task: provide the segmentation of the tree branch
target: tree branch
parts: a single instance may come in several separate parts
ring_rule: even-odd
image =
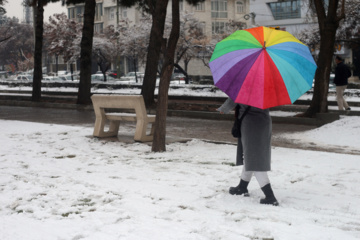
[[[336,21],[338,22],[345,18],[345,0],[342,0],[341,5],[341,10],[340,15],[336,17]]]
[[[312,0],[313,4],[314,3],[317,16],[318,16],[319,26],[322,30],[324,27],[324,21],[326,18],[325,7],[324,9],[323,1],[321,0]]]

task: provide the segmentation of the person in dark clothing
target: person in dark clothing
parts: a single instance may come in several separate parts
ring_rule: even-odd
[[[348,104],[344,98],[343,96],[348,84],[348,79],[351,75],[351,72],[348,66],[343,63],[343,59],[341,57],[337,56],[336,55],[335,61],[337,65],[335,69],[335,74],[334,83],[336,86],[336,97],[338,105],[338,109],[341,110],[351,110]]]

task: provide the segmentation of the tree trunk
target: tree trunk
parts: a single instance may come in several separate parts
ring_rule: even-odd
[[[159,152],[166,151],[166,122],[168,103],[168,92],[170,83],[170,79],[173,71],[176,46],[179,38],[180,32],[180,23],[179,4],[179,0],[172,0],[172,27],[171,31],[170,36],[166,50],[165,61],[163,66],[162,71],[159,89],[158,100],[156,114],[155,129],[153,142],[152,147],[152,152]]]
[[[142,96],[143,95],[146,107],[149,107],[154,104],[154,93],[156,84],[156,80],[158,63],[160,58],[161,46],[159,43],[162,42],[165,24],[167,6],[168,4],[168,0],[157,0],[155,10],[152,16],[152,25],[146,63],[145,74],[141,92]]]
[[[58,71],[58,56],[56,53],[55,57],[56,63],[56,73],[55,73],[57,77]]]
[[[304,116],[311,117],[315,117],[317,113],[323,113],[328,112],[328,101],[327,101],[329,85],[329,78],[330,74],[333,55],[333,51],[335,40],[336,29],[329,29],[321,34],[321,39],[327,39],[320,42],[320,49],[318,61],[317,63],[318,67],[315,74],[315,80],[313,97],[309,107],[306,112]]]
[[[133,59],[132,57],[134,69],[135,75],[135,82],[138,83],[137,70],[137,66],[136,62],[137,64],[136,59],[136,55],[133,55]]]
[[[187,67],[189,63],[190,60],[185,60],[184,58],[184,63],[185,69],[182,68],[179,64],[175,63],[174,66],[179,70],[180,70],[181,73],[185,75],[185,83],[188,84],[190,83],[190,78],[188,73],[187,72]]]
[[[343,0],[342,4],[342,8],[339,17],[337,12],[339,0],[329,0],[329,4],[326,12],[325,9],[324,4],[322,0],[314,0],[318,21],[320,33],[320,49],[318,61],[317,63],[318,67],[315,74],[315,81],[313,97],[310,106],[304,114],[305,117],[315,117],[317,113],[324,113],[328,111],[328,102],[327,100],[329,84],[329,79],[334,51],[335,37],[337,29],[339,25],[340,20],[345,17],[343,5],[345,0]]]
[[[33,82],[32,97],[32,101],[40,101],[41,97],[41,91],[42,69],[42,57],[43,35],[43,15],[44,11],[43,4],[43,0],[38,0],[36,7],[33,9],[37,10],[35,12],[36,15],[35,20],[35,40],[34,61],[34,69]]]
[[[71,78],[72,81],[74,81],[73,74],[73,65],[71,62],[70,66]]]
[[[85,0],[84,18],[84,22],[83,31],[81,42],[80,65],[80,78],[78,94],[77,104],[91,104],[91,79],[92,57],[92,50],[94,30],[94,20],[95,16],[96,0]]]

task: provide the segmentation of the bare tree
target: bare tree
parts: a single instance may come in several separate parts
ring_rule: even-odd
[[[73,45],[75,45],[75,40],[81,37],[81,32],[82,24],[78,23],[74,20],[70,19],[63,13],[59,14],[55,14],[49,17],[49,23],[44,25],[44,37],[46,41],[50,43],[47,47],[47,51],[51,54],[56,55],[62,55],[65,62],[69,61],[72,56],[73,56],[74,52]]]
[[[126,20],[120,20],[117,22],[117,26],[110,25],[104,29],[104,34],[106,39],[113,44],[114,48],[114,58],[113,62],[115,62],[117,67],[118,64],[117,64],[121,56],[121,52],[122,44],[120,41],[121,35],[123,35],[127,30],[129,26],[129,22],[127,18]],[[117,75],[117,76],[121,76],[122,74],[118,70]]]
[[[175,67],[183,73],[186,77],[186,81],[188,84],[189,78],[187,72],[187,68],[189,63],[192,59],[197,57],[199,48],[197,47],[207,38],[204,32],[202,31],[203,27],[203,23],[198,20],[195,16],[194,18],[194,13],[185,13],[187,12],[181,14],[180,19],[180,34],[179,39],[176,50],[175,57]],[[183,61],[185,70],[179,65],[180,61]]]
[[[80,56],[80,80],[79,84],[77,104],[91,104],[91,73],[92,53],[94,30],[94,25],[96,4],[96,0],[62,0],[69,4],[76,4],[85,2],[84,13],[84,20],[83,25],[82,36],[80,45],[81,49]]]
[[[69,62],[72,63],[79,59],[80,59],[81,49],[80,45],[82,37],[82,32],[83,24],[71,19],[68,19],[65,14],[55,14],[49,18],[49,23],[45,25],[45,39],[50,43],[47,47],[49,54],[57,56],[62,56],[65,62]],[[116,47],[106,34],[94,34],[93,40],[92,53],[104,75],[105,82],[106,80],[106,72],[111,66],[111,62],[117,52]]]
[[[8,18],[7,20],[0,28],[0,32],[4,32],[1,29],[5,29],[7,35],[3,35],[8,37],[7,41],[0,42],[0,65],[14,65],[13,71],[19,71],[20,69],[18,63],[22,64],[26,62],[26,58],[30,60],[28,63],[33,62],[32,57],[33,59],[34,46],[33,29],[30,25],[26,24],[19,24],[17,19],[12,19]]]
[[[142,10],[151,14],[152,18],[152,24],[146,62],[145,75],[141,93],[143,95],[146,106],[149,107],[154,104],[154,94],[156,82],[157,70],[158,65],[160,58],[161,51],[161,47],[163,44],[163,38],[165,26],[166,15],[168,2],[170,0],[117,0],[121,5],[129,7],[137,4]],[[195,5],[199,2],[203,2],[205,0],[185,0],[190,4]]]
[[[320,50],[317,63],[318,67],[315,74],[315,84],[313,97],[310,106],[302,116],[313,117],[318,113],[324,113],[328,111],[328,104],[327,99],[329,84],[329,78],[331,69],[332,59],[334,53],[333,49],[334,49],[336,33],[340,23],[345,17],[345,0],[329,0],[326,6],[327,2],[322,0],[313,0],[312,4],[314,4],[318,21],[320,37]],[[340,7],[339,5],[339,1],[341,1]]]
[[[360,11],[360,3],[356,0],[345,0],[345,10],[346,18],[340,21],[336,34],[335,43],[344,43],[350,47],[354,44],[359,43],[360,37],[360,25],[358,24],[360,21],[360,14],[358,14]],[[313,25],[308,28],[304,29],[303,31],[298,34],[298,38],[304,43],[314,50],[318,49],[320,42],[320,34],[318,25]]]
[[[61,14],[55,14],[49,17],[49,23],[44,25],[44,37],[47,44],[46,49],[50,55],[58,56],[62,56],[65,63],[69,62],[71,63],[78,59],[80,54],[80,46],[81,32],[82,24],[77,22],[72,19],[68,19],[67,15],[63,13]],[[75,53],[77,55],[74,57]]]
[[[121,34],[119,34],[118,42],[119,44],[119,51],[120,55],[128,58],[133,61],[133,66],[136,73],[138,64],[144,65],[146,61],[146,53],[149,45],[149,41],[151,25],[150,17],[148,16],[142,18],[139,23],[131,25],[128,22],[128,26],[124,28]]]
[[[0,43],[5,41],[11,38],[12,36],[9,34],[11,29],[9,26],[7,26],[6,22],[9,20],[6,18],[1,17],[1,14],[0,16]]]
[[[41,97],[41,90],[42,70],[42,58],[43,36],[43,21],[44,7],[47,3],[47,1],[45,0],[32,0],[34,1],[29,0],[29,3],[33,6],[34,14],[35,39],[34,64],[33,86],[32,87],[32,101],[40,101]]]
[[[144,82],[142,88],[142,93],[147,107],[151,106],[154,102],[154,92],[156,80],[157,68],[159,62],[161,47],[164,51],[165,59],[162,69],[161,76],[156,113],[155,130],[152,150],[156,152],[165,151],[166,121],[168,102],[168,92],[172,71],[173,73],[174,63],[175,51],[179,36],[180,27],[179,0],[172,0],[172,28],[168,42],[163,38],[164,34],[165,23],[168,0],[140,0],[136,1],[132,0],[119,0],[120,3],[130,6],[137,4],[141,6],[152,15],[152,25],[147,56]],[[187,2],[194,5],[204,0],[187,0]]]
[[[170,83],[170,79],[173,71],[174,65],[175,52],[180,33],[179,0],[172,0],[172,27],[169,40],[168,41],[165,48],[165,61],[162,69],[159,88],[158,100],[156,112],[156,120],[154,125],[155,129],[153,142],[152,147],[152,151],[159,152],[166,151],[166,120],[168,104],[168,91]]]
[[[104,34],[102,34],[93,38],[93,55],[95,58],[100,69],[103,74],[104,78],[104,81],[107,81],[106,72],[110,69],[112,60],[115,59],[116,53],[116,45],[107,38],[106,38]]]
[[[8,0],[0,0],[0,15],[5,14],[6,13],[6,9],[2,7],[7,1]]]

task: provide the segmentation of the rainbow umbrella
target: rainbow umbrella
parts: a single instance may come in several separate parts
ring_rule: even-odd
[[[217,43],[209,64],[213,75],[214,84],[236,102],[264,109],[281,105],[291,104],[312,87],[313,78],[317,67],[307,46],[302,43],[288,32],[265,27],[257,27],[244,30],[238,30],[223,40]]]

